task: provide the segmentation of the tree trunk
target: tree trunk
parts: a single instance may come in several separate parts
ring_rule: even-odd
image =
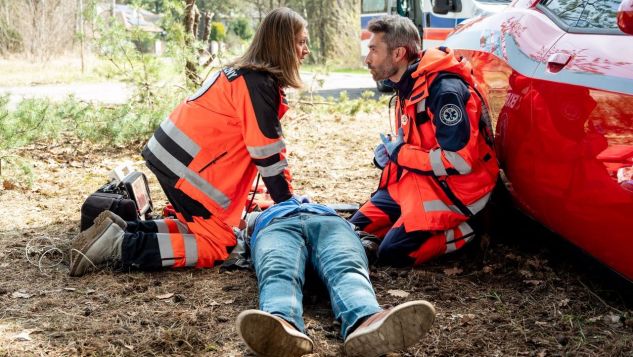
[[[203,21],[203,33],[201,39],[201,40],[205,45],[205,47],[208,47],[208,43],[210,34],[210,25],[213,14],[207,10],[204,14]]]
[[[306,3],[305,11],[307,15],[306,19],[308,22],[308,29],[310,37],[310,44],[311,58],[317,63],[322,64],[325,62],[323,50],[325,46],[324,37],[324,31],[325,17],[324,2],[330,0],[313,0]]]
[[[196,38],[196,32],[193,31],[197,30],[198,15],[199,13],[195,4],[195,0],[186,0],[186,5],[183,22],[185,30],[185,46],[189,48],[192,46]],[[197,71],[196,63],[193,60],[192,56],[188,56],[185,65],[185,72],[187,79],[197,86],[200,81]]]
[[[322,41],[323,46],[322,50],[325,64],[333,66],[339,66],[353,68],[361,67],[360,42],[360,0],[324,0],[323,12]]]

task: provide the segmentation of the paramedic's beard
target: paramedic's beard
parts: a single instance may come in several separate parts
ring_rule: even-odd
[[[396,74],[398,71],[397,67],[391,65],[387,65],[380,67],[373,67],[369,65],[368,66],[368,70],[369,68],[371,74],[374,81],[381,81],[389,78]]]

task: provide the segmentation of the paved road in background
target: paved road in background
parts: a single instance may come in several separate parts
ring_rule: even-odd
[[[14,109],[18,102],[26,98],[36,98],[47,97],[58,102],[73,94],[79,100],[109,104],[121,104],[126,102],[132,93],[132,87],[119,82],[101,82],[99,83],[78,83],[7,87],[0,87],[0,95],[9,94],[10,98],[9,108]],[[379,97],[380,93],[376,90],[376,86],[369,73],[363,74],[332,73],[328,75],[324,75],[309,73],[300,73],[307,89],[312,89],[314,94],[326,97],[338,97],[342,91],[346,91],[350,98],[359,98],[364,91],[372,91],[375,98]]]

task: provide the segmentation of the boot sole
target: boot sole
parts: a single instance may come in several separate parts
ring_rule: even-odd
[[[269,314],[259,310],[247,310],[240,313],[237,318],[236,322],[239,335],[249,348],[259,356],[291,357],[300,356],[312,353],[313,347],[313,343],[309,338],[298,331],[290,331],[278,320]]]
[[[95,219],[93,225],[85,231],[81,232],[72,245],[73,248],[83,253],[87,251],[105,232],[109,228],[111,224],[116,224],[109,216],[107,212],[104,211]],[[85,258],[84,256],[75,252],[77,256],[72,262],[69,272],[69,275],[75,277],[84,275],[85,272],[78,273],[78,268]],[[71,257],[73,253],[71,250]],[[75,248],[80,247],[82,248]]]
[[[345,351],[348,356],[380,356],[387,353],[405,349],[421,341],[421,339],[428,331],[434,322],[435,312],[433,305],[426,301],[413,301],[396,306],[391,312],[380,324],[376,324],[374,328],[365,330],[356,334],[352,333],[347,339],[344,347]]]

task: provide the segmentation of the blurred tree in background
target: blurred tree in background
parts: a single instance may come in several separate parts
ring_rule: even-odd
[[[250,22],[247,18],[243,17],[238,17],[229,23],[229,31],[233,32],[236,35],[243,40],[247,40],[251,39],[254,33],[253,28]]]
[[[160,54],[182,63],[188,84],[195,86],[202,82],[210,65],[222,65],[217,60],[224,63],[243,51],[246,41],[250,40],[259,22],[271,9],[286,5],[301,14],[309,23],[311,54],[307,63],[327,65],[331,67],[357,67],[361,66],[360,53],[360,0],[254,0],[250,2],[238,0],[33,0],[26,1],[0,0],[0,57],[11,54],[24,55],[39,62],[76,50],[84,40],[92,50],[104,43],[98,39],[106,30],[99,26],[109,26],[102,18],[115,17],[114,5],[125,5],[134,9],[150,11],[158,15],[160,33],[147,34],[136,32],[126,24],[119,47],[123,47],[130,41],[137,44],[138,50],[148,51],[150,43],[146,41],[144,47],[139,45],[140,37],[152,36],[163,43],[165,48]],[[228,42],[218,48],[228,48],[222,59],[210,53],[210,41]]]
[[[210,31],[209,40],[214,41],[222,41],[226,38],[226,33],[224,25],[220,22],[211,22],[210,25]]]

